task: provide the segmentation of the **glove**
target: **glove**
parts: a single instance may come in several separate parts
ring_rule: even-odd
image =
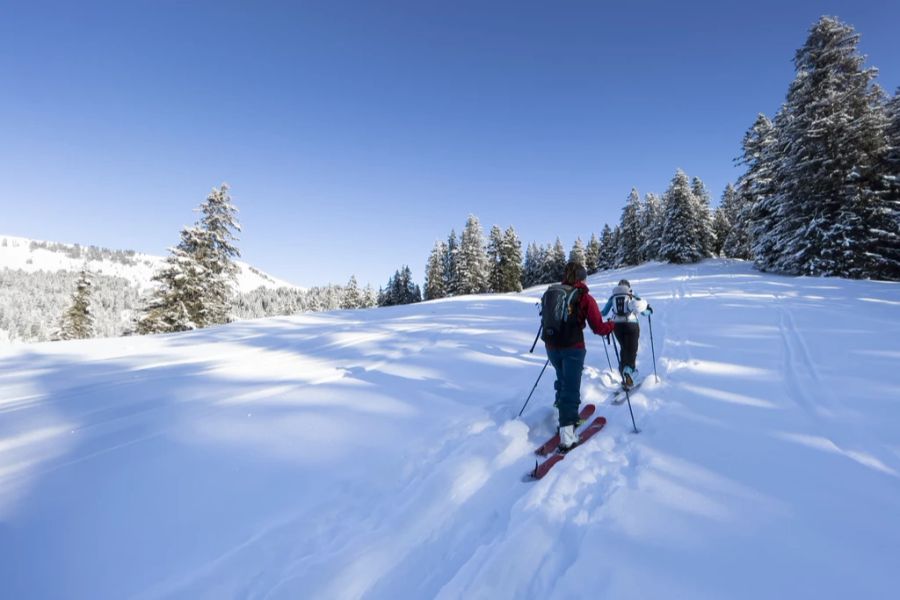
[[[653,310],[651,306],[648,305],[646,310],[644,312],[645,315],[653,314]]]

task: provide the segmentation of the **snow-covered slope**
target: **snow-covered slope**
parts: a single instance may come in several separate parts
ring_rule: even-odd
[[[900,532],[900,292],[898,284],[764,275],[741,263],[714,261],[691,267],[655,265],[601,274],[588,281],[599,299],[624,275],[655,308],[653,327],[660,383],[651,376],[631,400],[641,434],[632,434],[628,407],[608,405],[609,370],[601,339],[591,335],[582,395],[610,420],[606,428],[537,483],[522,480],[534,463],[532,449],[554,430],[552,373],[546,372],[521,420],[515,418],[546,359],[527,352],[536,330],[538,288],[520,294],[458,298],[409,306],[251,321],[180,335],[41,344],[0,349],[0,571],[4,597],[17,598],[642,598],[891,598],[896,595]],[[643,374],[653,373],[649,329],[644,320],[639,363]]]
[[[0,236],[0,268],[20,269],[27,272],[46,271],[78,271],[86,264],[92,272],[126,279],[142,290],[153,285],[151,279],[164,261],[163,257],[123,251],[102,250],[98,248],[31,240],[26,238],[7,236]],[[256,269],[245,263],[237,261],[240,271],[238,275],[238,291],[248,292],[258,288],[296,287]]]

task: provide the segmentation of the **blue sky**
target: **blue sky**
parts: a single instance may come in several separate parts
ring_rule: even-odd
[[[725,185],[740,174],[733,164],[742,136],[759,112],[774,115],[793,77],[792,57],[818,16],[831,13],[857,28],[870,65],[880,68],[879,83],[892,92],[900,83],[897,2],[513,2],[474,1],[344,2],[51,2],[0,2],[0,233],[164,254],[213,185],[228,181],[244,227],[240,245],[245,261],[299,285],[347,282],[351,274],[377,287],[405,263],[419,282],[434,241],[462,228],[469,213],[478,215],[486,233],[492,225],[515,226],[525,244],[561,238],[566,246],[618,221],[630,189],[663,193],[676,168],[703,179],[717,202]]]

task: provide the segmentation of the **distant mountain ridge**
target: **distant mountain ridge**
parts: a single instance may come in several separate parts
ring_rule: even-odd
[[[93,246],[43,241],[20,237],[0,235],[0,269],[22,270],[29,273],[41,271],[52,272],[59,271],[78,272],[86,265],[92,273],[124,278],[142,291],[153,286],[152,278],[164,261],[165,257],[139,253],[131,250],[114,250]],[[239,268],[236,291],[243,293],[250,292],[259,288],[299,288],[294,285],[270,275],[242,261],[235,261]]]

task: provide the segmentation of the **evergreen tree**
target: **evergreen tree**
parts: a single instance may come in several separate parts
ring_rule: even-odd
[[[503,292],[502,288],[501,257],[503,242],[503,234],[499,227],[495,225],[491,228],[488,240],[487,251],[486,250],[488,269],[488,286],[490,291],[495,292]]]
[[[660,256],[660,248],[664,222],[664,213],[662,203],[656,194],[652,193],[648,193],[645,198],[642,210],[643,219],[644,243],[641,252],[643,261],[659,260]]]
[[[418,285],[413,282],[410,268],[405,265],[400,270],[396,272],[389,283],[389,296],[391,305],[398,305],[416,303],[422,301],[421,291]]]
[[[532,241],[526,254],[525,267],[523,274],[523,286],[528,287],[545,283],[553,282],[552,275],[552,270],[549,258],[549,252],[547,248]]]
[[[347,285],[343,291],[341,302],[341,309],[347,310],[350,309],[357,309],[363,307],[363,300],[355,275],[351,275]]]
[[[441,241],[436,242],[426,265],[426,272],[424,296],[426,300],[431,300],[446,297],[446,292],[445,287],[447,280],[444,270],[446,262],[447,249],[447,245]]]
[[[690,263],[697,262],[704,257],[703,243],[696,219],[696,208],[698,201],[694,198],[688,178],[682,170],[678,169],[666,193],[665,202],[666,208],[665,221],[660,252],[663,259],[673,263]]]
[[[478,218],[473,215],[470,215],[461,238],[458,256],[459,288],[458,294],[476,294],[486,292],[489,286],[488,278],[489,276],[487,256],[484,243],[484,238]]]
[[[239,255],[232,230],[241,230],[234,214],[238,211],[231,203],[227,185],[223,184],[219,189],[214,189],[200,208],[202,216],[197,226],[183,228],[178,246],[172,248],[161,271],[152,278],[158,285],[138,322],[137,329],[138,333],[154,333],[183,331],[229,321],[233,295],[232,287],[239,267],[231,260]]]
[[[596,234],[592,233],[591,239],[585,251],[585,266],[589,274],[597,273],[600,267],[601,243]]]
[[[535,242],[531,242],[526,251],[522,275],[522,287],[527,288],[535,285],[539,282],[541,267],[540,252],[538,246]]]
[[[620,228],[621,234],[620,242],[621,248],[621,265],[639,265],[642,261],[642,249],[644,245],[644,231],[640,198],[637,190],[632,188],[622,213]]]
[[[390,295],[390,290],[393,286],[394,282],[394,276],[390,277],[386,288],[379,287],[377,294],[377,306],[382,307],[393,306],[394,304],[393,300]]]
[[[202,327],[207,323],[208,314],[204,298],[207,287],[207,273],[197,259],[197,248],[206,247],[205,232],[196,227],[187,227],[181,230],[181,240],[177,246],[170,249],[170,253],[161,269],[151,279],[157,284],[137,324],[137,332],[141,334],[180,332]]]
[[[742,141],[743,155],[736,161],[746,167],[745,173],[739,178],[737,188],[740,206],[737,220],[724,244],[725,256],[737,258],[753,259],[760,269],[767,270],[774,256],[774,243],[769,234],[773,227],[775,208],[774,183],[775,167],[780,153],[776,130],[773,123],[763,114],[759,114],[751,127],[746,133]]]
[[[523,263],[520,239],[512,226],[509,226],[503,235],[502,242],[500,249],[500,273],[499,280],[501,292],[517,292],[522,290],[521,282],[523,273],[522,264]]]
[[[601,250],[598,265],[600,270],[607,270],[615,267],[616,255],[616,241],[612,228],[606,223],[601,233]]]
[[[725,242],[729,235],[733,226],[739,220],[740,202],[736,189],[730,182],[724,191],[719,207],[715,212],[713,223],[715,244],[713,253],[718,256],[723,254]]]
[[[812,28],[806,42],[795,56],[796,77],[790,86],[781,119],[776,119],[776,128],[783,153],[776,164],[775,217],[770,235],[775,255],[771,265],[777,271],[798,274],[864,277],[875,268],[868,253],[868,230],[874,215],[878,214],[878,195],[873,186],[878,160],[885,152],[884,115],[881,109],[881,92],[874,84],[876,69],[863,69],[864,58],[857,50],[859,37],[851,27],[831,17],[822,17]]]
[[[871,238],[867,251],[871,254],[873,265],[873,276],[889,280],[900,280],[900,90],[899,88],[885,106],[886,136],[887,143],[881,162],[881,196],[877,212],[872,217]]]
[[[72,296],[71,306],[64,314],[61,320],[58,338],[64,340],[83,339],[93,337],[94,333],[94,317],[91,310],[92,283],[88,268],[83,268],[76,283],[76,289]],[[40,332],[35,333],[39,336]]]
[[[710,195],[705,185],[699,177],[693,177],[691,189],[694,197],[694,220],[697,231],[696,235],[700,240],[703,256],[705,257],[713,255],[716,244],[715,235],[710,207]]]
[[[194,250],[194,254],[205,282],[205,289],[203,300],[206,316],[203,326],[230,322],[230,302],[234,294],[233,286],[236,282],[236,275],[239,270],[233,259],[239,257],[240,253],[235,244],[236,240],[234,232],[241,229],[236,216],[237,209],[231,202],[228,185],[223,183],[218,190],[214,188],[200,207],[202,215],[199,225],[205,235],[197,237],[199,244]]]
[[[443,270],[444,278],[444,292],[445,296],[453,296],[459,294],[460,283],[459,266],[459,243],[455,230],[451,230],[446,246],[446,251],[444,259],[444,266]]]
[[[568,260],[571,262],[575,262],[582,265],[586,265],[586,260],[584,244],[579,236],[574,243],[570,251]]]
[[[363,290],[362,299],[362,308],[372,308],[378,306],[378,297],[377,293],[369,283]]]
[[[562,243],[558,237],[555,243],[548,252],[546,262],[546,266],[542,283],[561,282],[565,273],[565,267],[567,260],[566,254]]]

